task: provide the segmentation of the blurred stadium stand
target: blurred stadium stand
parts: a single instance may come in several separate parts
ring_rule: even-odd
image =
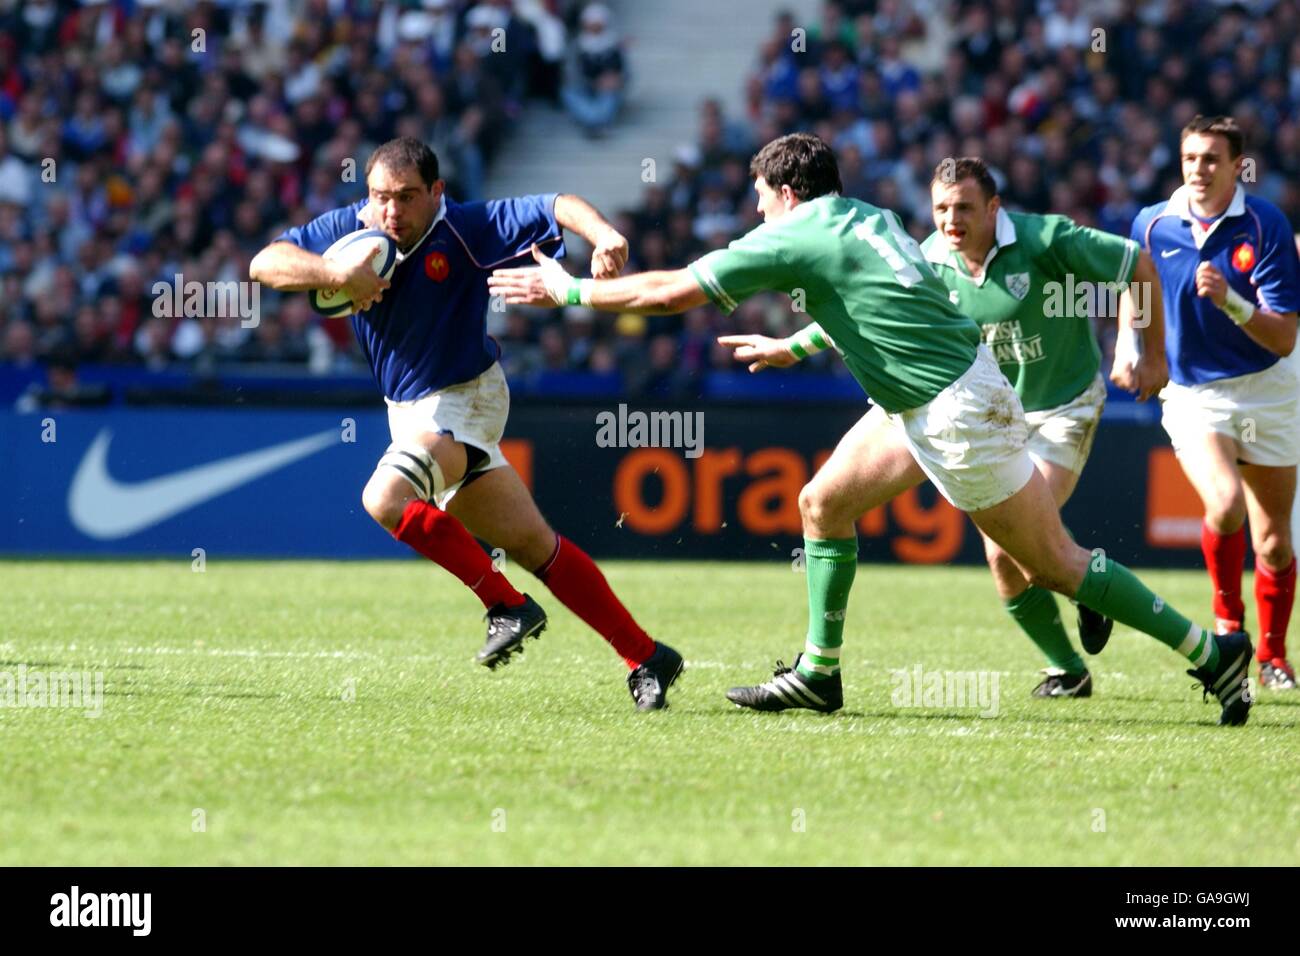
[[[623,101],[605,128],[591,137],[563,108],[564,90],[577,76],[584,3],[559,0],[376,2],[169,3],[164,0],[0,0],[0,401],[33,405],[114,401],[247,401],[253,393],[305,401],[377,401],[347,324],[315,317],[303,296],[263,294],[260,325],[245,330],[236,319],[166,319],[153,315],[155,280],[246,280],[249,256],[284,226],[361,195],[364,184],[340,179],[344,159],[363,164],[371,146],[399,132],[421,135],[438,149],[455,196],[568,189],[592,196],[631,238],[635,270],[683,264],[757,222],[745,164],[755,145],[793,129],[811,129],[836,144],[849,193],[898,210],[918,238],[929,230],[926,183],[937,160],[975,152],[991,160],[1012,208],[1058,212],[1122,233],[1140,205],[1165,197],[1178,184],[1177,131],[1195,112],[1233,112],[1247,130],[1254,191],[1276,202],[1300,226],[1300,2],[1080,2],[1073,0],[794,2],[695,0],[609,4],[605,27],[625,54]],[[515,394],[666,399],[857,398],[856,388],[833,355],[821,355],[789,373],[746,376],[712,340],[723,329],[785,334],[806,320],[782,300],[759,296],[726,321],[711,307],[672,317],[605,316],[578,309],[491,315]],[[490,51],[491,29],[506,29],[506,53]],[[644,159],[655,159],[654,182],[643,182]],[[195,29],[204,31],[204,52],[191,49]]]

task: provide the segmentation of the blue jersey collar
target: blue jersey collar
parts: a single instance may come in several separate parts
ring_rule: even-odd
[[[1227,209],[1206,229],[1190,209],[1187,186],[1180,186],[1171,196],[1164,211],[1168,215],[1176,215],[1191,225],[1191,233],[1196,246],[1199,250],[1221,224],[1228,219],[1246,214],[1245,193],[1243,188],[1239,182],[1235,187],[1234,195]]]
[[[411,246],[411,253],[417,251],[432,232],[439,222],[445,218],[446,208],[446,199],[444,194],[439,199],[439,205],[438,210],[425,233]],[[408,254],[403,254],[399,249],[396,259],[397,263],[402,263]]]

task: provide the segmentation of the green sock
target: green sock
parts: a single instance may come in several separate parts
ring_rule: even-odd
[[[1218,665],[1218,644],[1209,632],[1195,625],[1151,591],[1123,565],[1109,559],[1099,550],[1090,558],[1085,576],[1075,596],[1077,601],[1117,621],[1150,635],[1185,657],[1197,667],[1213,669]]]
[[[1062,624],[1054,594],[1046,589],[1032,585],[1019,595],[1004,602],[1007,611],[1021,628],[1045,655],[1052,666],[1063,670],[1071,676],[1079,676],[1086,672],[1086,664],[1073,647]]]
[[[809,627],[805,650],[796,669],[800,675],[813,680],[834,676],[840,672],[840,651],[848,598],[856,572],[858,548],[856,538],[817,540],[804,538],[809,610]]]

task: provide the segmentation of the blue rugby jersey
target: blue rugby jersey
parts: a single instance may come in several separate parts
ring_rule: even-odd
[[[1240,184],[1226,212],[1206,231],[1189,210],[1186,187],[1179,187],[1168,200],[1143,209],[1134,220],[1130,236],[1151,254],[1161,280],[1166,321],[1166,347],[1171,380],[1180,385],[1190,386],[1262,371],[1276,363],[1280,357],[1256,343],[1208,298],[1197,297],[1195,275],[1199,262],[1209,261],[1223,274],[1228,284],[1248,301],[1276,313],[1300,312],[1300,266],[1291,229],[1283,213],[1269,201],[1247,195]]]
[[[533,264],[529,249],[534,242],[556,259],[564,256],[563,233],[554,216],[556,193],[460,204],[445,197],[428,233],[397,265],[380,302],[350,317],[354,330],[383,394],[394,401],[407,401],[477,377],[499,359],[500,346],[486,332],[486,316],[490,299],[486,277],[498,266]],[[366,226],[357,218],[369,200],[326,212],[306,225],[289,229],[277,238],[320,255],[339,238]]]

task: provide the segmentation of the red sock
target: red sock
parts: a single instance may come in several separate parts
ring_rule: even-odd
[[[1255,567],[1255,592],[1259,621],[1260,636],[1257,657],[1259,661],[1270,661],[1276,658],[1285,658],[1285,639],[1294,601],[1296,580],[1296,562],[1294,558],[1286,570],[1274,572],[1267,569],[1257,559]]]
[[[1201,536],[1201,546],[1214,590],[1213,608],[1215,617],[1243,623],[1245,610],[1242,595],[1242,580],[1246,549],[1246,538],[1244,526],[1234,533],[1220,535],[1203,522]]]
[[[524,597],[509,582],[504,574],[495,570],[491,559],[458,519],[424,501],[412,500],[407,505],[399,522],[393,531],[393,536],[453,574],[474,592],[488,610],[500,602],[512,608],[523,603]]]
[[[601,571],[588,555],[569,540],[557,535],[556,551],[549,560],[534,572],[561,602],[609,642],[632,669],[654,654],[656,644],[640,627],[612,591]]]

